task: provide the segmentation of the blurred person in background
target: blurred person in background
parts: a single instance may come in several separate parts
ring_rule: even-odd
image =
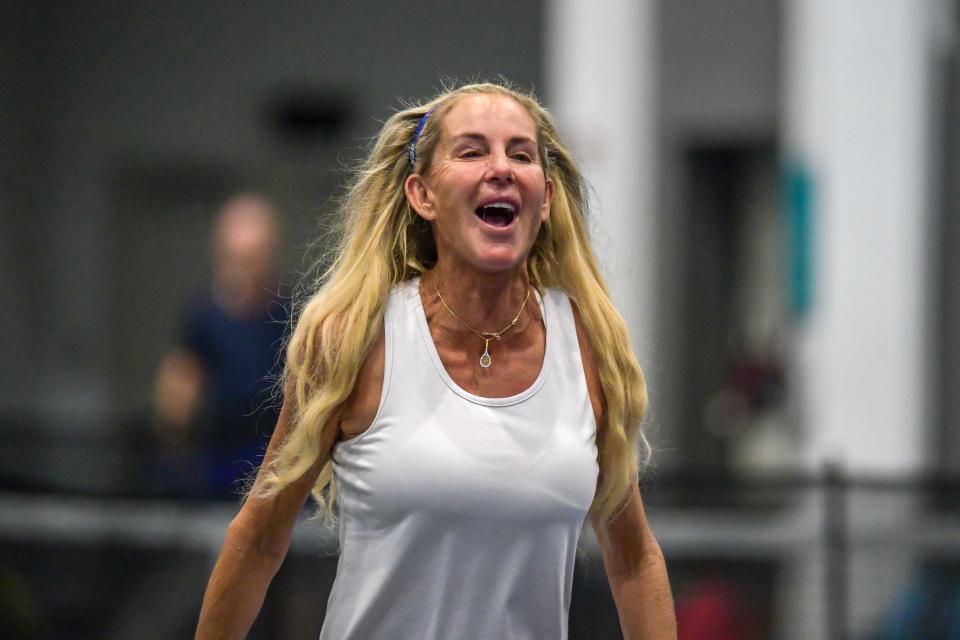
[[[396,113],[386,122],[341,205],[343,233],[333,262],[302,307],[287,351],[283,409],[257,480],[229,531],[203,600],[197,638],[241,638],[246,634],[287,551],[295,521],[309,493],[340,520],[340,558],[320,637],[342,640],[388,638],[566,638],[574,563],[581,526],[589,515],[597,534],[625,638],[649,640],[676,638],[673,604],[662,552],[647,523],[637,481],[641,421],[647,402],[645,384],[622,318],[612,304],[587,240],[584,181],[545,110],[530,96],[500,85],[480,84],[445,92],[426,104]]]
[[[163,459],[159,481],[163,490],[207,497],[229,497],[237,494],[236,481],[249,473],[267,441],[261,435],[275,425],[279,413],[269,393],[280,372],[283,336],[288,318],[287,306],[278,291],[277,260],[281,234],[280,220],[271,203],[261,196],[244,192],[225,201],[214,220],[211,234],[212,280],[189,304],[182,321],[177,344],[161,361],[155,378],[154,397],[157,431]]]

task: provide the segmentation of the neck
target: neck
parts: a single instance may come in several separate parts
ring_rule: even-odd
[[[497,331],[514,318],[524,301],[530,286],[525,263],[508,271],[494,274],[484,273],[441,261],[434,268],[425,274],[422,280],[424,292],[431,297],[438,289],[447,304],[465,321],[480,331]]]

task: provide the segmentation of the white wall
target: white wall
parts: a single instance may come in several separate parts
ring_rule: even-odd
[[[852,0],[793,0],[788,2],[785,119],[786,160],[802,163],[813,180],[814,300],[810,315],[799,331],[802,387],[808,431],[804,455],[812,468],[832,459],[853,471],[907,471],[919,469],[926,456],[925,351],[928,199],[928,97],[931,1],[883,0],[864,5]]]
[[[591,211],[592,238],[614,300],[627,322],[642,365],[651,361],[654,325],[656,212],[655,208],[655,166],[656,139],[655,122],[655,3],[651,0],[606,0],[590,3],[573,0],[553,0],[546,5],[547,80],[549,101],[560,127],[594,190]]]

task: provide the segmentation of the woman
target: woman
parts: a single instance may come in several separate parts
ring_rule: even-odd
[[[647,524],[637,484],[636,448],[646,399],[645,387],[623,321],[612,305],[586,240],[582,180],[546,112],[533,98],[499,85],[479,84],[445,92],[427,104],[400,112],[388,120],[343,202],[344,232],[334,261],[301,313],[287,352],[285,402],[264,463],[248,499],[232,523],[205,595],[197,637],[243,637],[257,614],[269,582],[285,556],[295,520],[309,492],[328,509],[339,507],[341,555],[321,638],[566,638],[573,566],[580,526],[588,513],[597,532],[625,638],[675,638],[673,607],[663,556]]]

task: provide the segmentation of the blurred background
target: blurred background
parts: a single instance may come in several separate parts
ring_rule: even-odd
[[[252,469],[276,419],[270,387],[292,290],[324,245],[306,251],[329,221],[341,185],[382,122],[405,101],[428,97],[446,81],[506,78],[538,93],[555,115],[594,189],[590,230],[647,375],[652,404],[647,426],[656,457],[641,481],[651,521],[668,559],[683,639],[960,638],[960,262],[960,6],[957,0],[492,0],[484,3],[418,2],[79,2],[4,2],[0,14],[0,431],[0,638],[191,638],[205,582],[238,502],[234,480]],[[302,522],[251,638],[316,638],[336,565],[335,537],[315,523]],[[571,615],[571,638],[618,638],[617,620],[595,543],[587,532],[577,567]]]

